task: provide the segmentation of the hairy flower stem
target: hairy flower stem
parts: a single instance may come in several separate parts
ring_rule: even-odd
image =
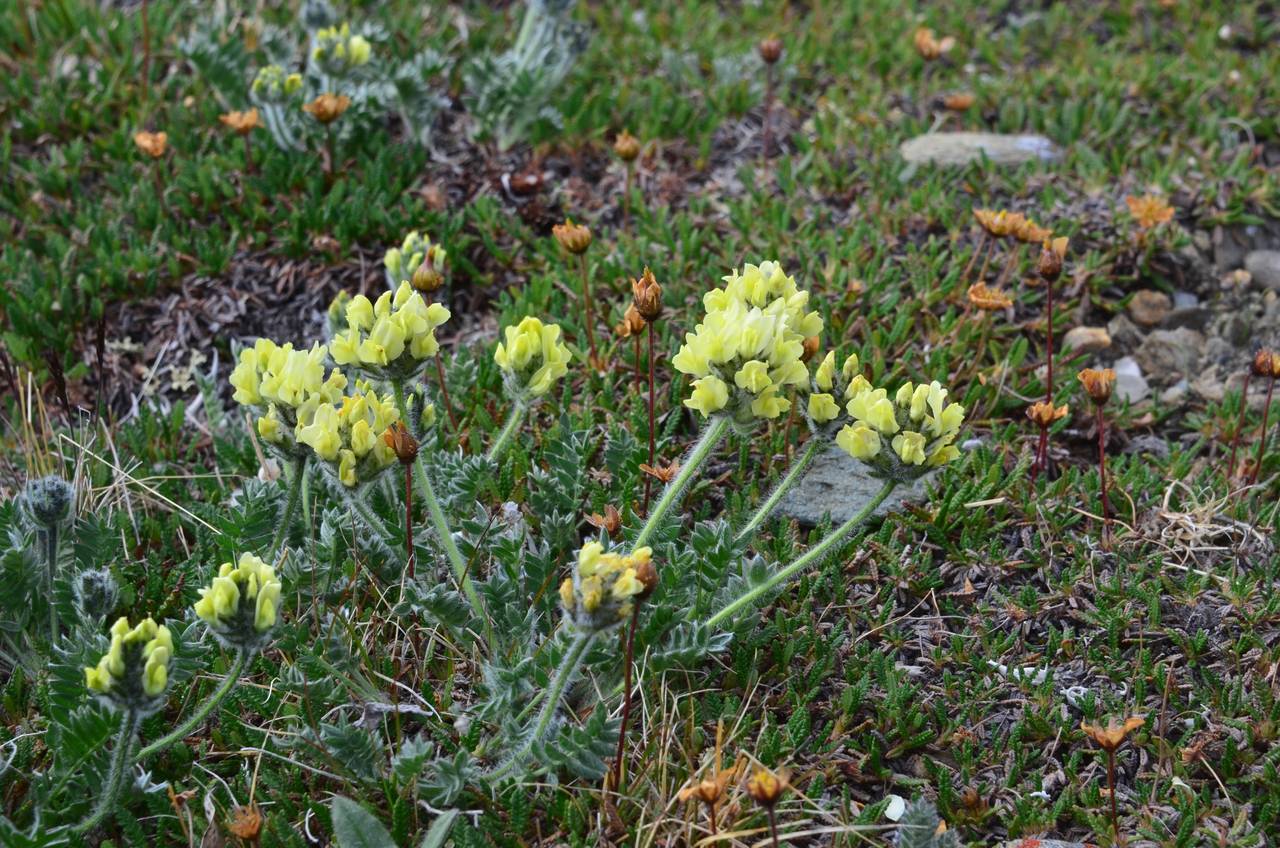
[[[1241,395],[1241,404],[1239,414],[1232,438],[1230,458],[1227,468],[1226,475],[1228,484],[1234,479],[1236,471],[1236,464],[1237,450],[1241,433],[1244,427],[1248,403],[1248,390],[1252,373],[1251,369],[1246,369]]]
[[[1109,549],[1110,541],[1110,530],[1111,510],[1109,502],[1106,472],[1105,453],[1105,420],[1102,405],[1096,404],[1096,416],[1098,435],[1098,456],[1103,517],[1102,544],[1104,550]]]
[[[58,565],[59,553],[60,533],[57,525],[38,531],[38,541],[42,544],[45,561],[45,572],[47,596],[47,601],[49,605],[49,632],[50,646],[57,642],[59,630],[59,623],[56,600],[54,596],[55,590],[55,578]]]
[[[620,793],[622,776],[626,734],[632,703],[632,680],[635,632],[638,624],[639,605],[635,604],[633,608],[625,644],[624,687],[624,697],[617,749],[613,765],[613,773],[611,786],[614,791]]]
[[[300,501],[304,482],[307,459],[306,455],[302,455],[293,459],[288,470],[288,484],[289,488],[283,513],[268,549],[268,561],[274,561],[283,546],[290,526]]]
[[[575,630],[569,647],[543,695],[544,700],[531,728],[519,745],[505,761],[486,775],[491,780],[497,780],[510,774],[523,760],[538,741],[543,738],[550,727],[563,696],[597,633],[593,631],[579,631]]]
[[[415,579],[415,550],[413,534],[412,489],[412,469],[406,464],[404,470],[405,498],[406,546],[407,560],[407,575],[410,580]]]
[[[815,438],[811,438],[802,453],[793,463],[787,473],[736,536],[735,541],[740,543],[745,542],[768,517],[782,498],[801,477],[815,456],[822,440]]]
[[[891,494],[899,482],[891,479],[886,481],[877,494],[853,516],[819,543],[785,567],[777,571],[764,582],[753,587],[735,598],[706,620],[706,626],[711,627],[723,623],[743,608],[751,604],[800,571],[819,562],[851,532],[873,514],[875,509]]]
[[[134,743],[134,738],[142,717],[132,711],[126,711],[122,716],[119,734],[117,735],[106,781],[92,811],[83,819],[70,828],[72,833],[82,834],[97,826],[113,808],[121,786],[128,771],[129,755]]]
[[[233,660],[222,681],[201,706],[194,711],[188,718],[166,735],[144,747],[138,752],[134,760],[139,762],[150,756],[160,753],[175,743],[180,741],[192,732],[221,702],[237,683],[251,655],[246,650],[236,650]]]
[[[655,327],[653,322],[647,322],[648,350],[648,430],[649,442],[648,465],[654,468],[656,451],[655,430]],[[650,501],[652,477],[646,474],[642,513],[647,515]]]
[[[583,293],[586,331],[589,347],[589,358],[592,369],[597,366],[598,358],[594,335],[594,322],[592,301],[586,254],[582,252],[579,256]]]
[[[1267,394],[1265,400],[1257,453],[1249,481],[1250,486],[1256,484],[1262,466],[1268,433],[1268,418],[1276,380],[1273,375],[1269,380]]]
[[[492,648],[493,642],[491,627],[482,602],[467,573],[467,563],[457,546],[426,469],[424,460],[425,452],[420,452],[413,465],[416,477],[436,536],[447,557],[456,580],[472,608],[473,614],[484,623],[486,640]],[[393,390],[402,421],[408,418],[404,387],[401,382],[393,382]]]
[[[515,401],[508,417],[499,435],[486,454],[487,458],[496,462],[501,458],[508,444],[524,419],[527,408],[526,404],[520,401]]]
[[[645,545],[665,515],[678,500],[682,492],[696,474],[698,469],[707,459],[726,434],[730,423],[726,416],[718,416],[711,419],[673,480],[668,483],[653,510],[649,515],[634,543],[633,547],[638,548]]]

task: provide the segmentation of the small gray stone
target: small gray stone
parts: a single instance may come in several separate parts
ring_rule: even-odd
[[[1173,304],[1171,298],[1163,292],[1150,289],[1143,289],[1135,293],[1131,298],[1127,307],[1129,315],[1137,324],[1148,327],[1158,326],[1165,320],[1172,310]]]
[[[1115,350],[1123,354],[1131,353],[1143,341],[1143,333],[1125,314],[1119,314],[1108,323],[1107,328],[1112,340],[1112,344]]]
[[[1171,406],[1179,404],[1184,400],[1189,392],[1189,382],[1185,377],[1163,391],[1160,396],[1162,402]]]
[[[1261,224],[1241,224],[1216,227],[1213,233],[1214,263],[1220,272],[1242,267],[1249,252],[1273,248],[1280,243],[1280,222],[1268,220]]]
[[[965,165],[982,160],[984,155],[995,165],[1016,165],[1031,161],[1053,161],[1060,155],[1056,146],[1047,138],[1037,135],[1011,135],[977,132],[943,132],[926,134],[904,141],[900,148],[901,155],[909,163],[918,165],[932,163],[948,166]]]
[[[1123,453],[1132,455],[1146,453],[1161,459],[1167,458],[1170,452],[1169,444],[1165,439],[1154,434],[1141,434],[1131,439],[1122,450]]]
[[[817,456],[808,470],[797,484],[784,496],[777,509],[781,514],[794,519],[804,526],[816,526],[829,514],[832,522],[838,525],[846,521],[874,497],[883,485],[883,481],[868,474],[865,465],[838,448],[832,447]],[[901,485],[875,510],[874,515],[881,516],[900,507],[903,502],[910,500],[919,501],[926,496],[928,481],[934,476],[934,472],[914,482],[911,486]]]
[[[1179,328],[1174,330],[1157,330],[1150,333],[1134,353],[1134,357],[1145,373],[1158,383],[1170,384],[1184,377],[1191,377],[1196,373],[1205,344],[1205,337],[1197,331],[1185,328]]]
[[[1256,287],[1280,290],[1280,250],[1254,250],[1245,257],[1245,268],[1250,274]]]
[[[1095,353],[1111,347],[1111,338],[1106,328],[1083,326],[1070,329],[1065,335],[1062,344],[1064,350],[1072,350],[1084,353]]]
[[[1175,310],[1194,308],[1199,305],[1199,299],[1194,293],[1180,290],[1173,293],[1173,303]]]
[[[1150,388],[1137,361],[1132,357],[1126,356],[1115,362],[1112,369],[1116,372],[1116,381],[1113,394],[1116,399],[1122,402],[1137,403],[1145,399],[1150,394]]]

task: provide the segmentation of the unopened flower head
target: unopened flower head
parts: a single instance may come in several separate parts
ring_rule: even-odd
[[[648,594],[652,587],[641,576],[656,575],[652,568],[650,547],[641,547],[626,555],[613,551],[606,552],[600,542],[587,542],[581,549],[572,576],[564,580],[560,588],[561,601],[566,613],[575,626],[581,630],[594,632],[609,628],[629,618],[637,601]]]
[[[929,470],[958,458],[959,452],[954,444],[964,420],[965,411],[961,404],[947,402],[948,391],[935,381],[929,384],[904,384],[891,398],[884,388],[866,388],[855,394],[846,405],[846,411],[853,420],[837,434],[836,443],[853,457],[871,466],[877,476],[905,481],[921,476]]]
[[[287,101],[302,88],[302,79],[299,73],[288,73],[281,66],[272,64],[260,69],[251,85],[251,93],[258,101],[267,104],[279,104]]]
[[[692,395],[683,403],[706,417],[727,414],[739,429],[748,431],[757,419],[775,419],[790,409],[790,401],[783,395],[788,386],[804,386],[809,382],[808,370],[804,363],[805,339],[820,334],[823,324],[820,315],[808,309],[809,292],[799,289],[793,277],[787,275],[778,263],[767,260],[758,266],[750,264],[724,278],[725,287],[712,290],[704,298],[706,314],[672,360],[676,370],[694,377]]]
[[[194,605],[194,611],[223,646],[229,649],[252,651],[260,650],[269,640],[271,631],[277,622],[282,586],[272,567],[255,555],[246,553],[241,555],[237,563],[224,562],[210,584],[199,590],[200,598]]]
[[[74,598],[77,610],[82,616],[95,621],[101,621],[115,609],[118,599],[118,585],[110,571],[106,568],[83,570],[76,578],[73,588]]]
[[[373,303],[362,294],[351,299],[346,308],[347,330],[333,337],[329,348],[334,360],[340,365],[353,367],[379,379],[411,382],[421,375],[429,359],[440,351],[434,331],[451,317],[449,310],[439,303],[428,304],[409,282],[401,281],[395,292],[385,292]]]
[[[613,148],[615,153],[625,162],[629,163],[635,160],[640,154],[641,146],[637,138],[624,128],[616,137]]]
[[[427,267],[443,275],[447,259],[447,252],[438,244],[433,244],[429,236],[415,230],[408,233],[400,246],[388,249],[384,256],[384,266],[389,284],[394,288],[401,281],[409,281],[415,288],[422,289],[427,287],[418,285],[414,281],[415,273],[422,267]]]
[[[359,35],[352,35],[349,23],[344,23],[339,26],[331,26],[318,30],[315,34],[311,58],[325,73],[334,76],[343,76],[368,63],[371,57],[371,45],[367,39]]]
[[[20,503],[22,511],[36,529],[43,530],[57,529],[70,517],[72,505],[75,499],[75,489],[71,484],[58,475],[49,475],[26,482],[23,490]]]
[[[805,412],[811,428],[815,434],[833,435],[842,414],[842,406],[855,395],[866,389],[870,389],[871,385],[862,374],[859,358],[855,353],[845,358],[841,366],[837,369],[835,352],[830,350],[818,366],[812,378]]]
[[[571,354],[561,340],[561,330],[557,324],[545,324],[536,317],[528,316],[515,325],[504,328],[504,341],[499,342],[495,350],[494,361],[501,368],[508,391],[515,397],[527,401],[542,397],[568,370]]]
[[[163,703],[174,646],[168,629],[148,617],[131,629],[127,618],[121,617],[110,627],[111,643],[108,652],[102,656],[97,665],[84,668],[86,687],[109,707],[143,716],[156,711]]]
[[[590,246],[592,239],[591,231],[587,226],[574,223],[572,219],[567,219],[564,223],[553,226],[552,230],[554,237],[563,249],[572,254],[577,255],[584,253]]]
[[[346,487],[353,488],[368,483],[398,460],[394,448],[383,439],[384,432],[399,420],[399,412],[392,394],[381,396],[362,381],[357,383],[356,392],[343,397],[340,404],[320,404],[308,418],[299,419],[294,437],[298,443],[310,447],[322,467]]]
[[[1111,396],[1116,380],[1116,372],[1111,368],[1099,369],[1086,368],[1077,373],[1077,378],[1093,401],[1099,405],[1105,404]]]
[[[167,149],[167,133],[162,131],[158,132],[139,131],[132,137],[137,148],[151,158],[156,159],[163,157]]]
[[[254,129],[262,126],[259,109],[253,108],[245,111],[230,111],[219,116],[220,122],[239,135],[247,135]]]

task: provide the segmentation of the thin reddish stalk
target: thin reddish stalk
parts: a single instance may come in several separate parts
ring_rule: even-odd
[[[769,806],[767,809],[767,814],[774,848],[779,848],[779,841],[775,813],[773,807]]]
[[[655,328],[653,322],[648,322],[648,406],[649,452],[648,463],[650,467],[654,467],[656,454],[655,413]],[[653,478],[646,474],[643,509],[643,513],[647,516]]]
[[[644,370],[642,361],[641,344],[640,336],[638,334],[633,336],[634,358],[635,363],[634,368],[637,381],[642,381],[644,378]]]
[[[1105,452],[1105,422],[1102,404],[1096,404],[1096,410],[1098,437],[1098,459],[1099,465],[1103,519],[1102,541],[1104,550],[1109,547],[1111,510],[1110,508],[1106,473]]]
[[[630,220],[630,202],[632,190],[633,178],[633,162],[627,162],[623,205],[623,222],[624,226],[628,225]]]
[[[981,269],[976,281],[985,281],[989,266],[990,261],[995,251],[997,240],[993,237],[988,244],[988,248]]]
[[[579,253],[583,289],[586,331],[589,347],[589,354],[592,367],[596,366],[598,360],[594,336],[593,321],[593,311],[586,256]]]
[[[1227,479],[1228,483],[1234,478],[1236,470],[1236,460],[1240,434],[1244,427],[1247,408],[1248,391],[1252,373],[1252,369],[1246,369],[1241,398],[1241,407],[1232,439],[1230,458],[1227,468]]]
[[[254,173],[254,162],[252,157],[250,137],[247,132],[242,136],[244,145],[245,167],[246,174],[250,174]]]
[[[962,280],[967,282],[969,279],[969,275],[974,265],[979,254],[987,244],[987,234],[984,229],[981,233],[979,241],[973,252],[967,265],[966,266],[962,275]]]
[[[415,576],[415,549],[413,535],[412,508],[412,466],[407,464],[404,466],[405,480],[405,510],[406,532],[407,562],[407,571],[409,579],[413,580]]]
[[[626,735],[632,704],[632,670],[635,632],[637,628],[639,608],[637,604],[633,609],[625,646],[624,689],[624,700],[617,748],[613,766],[612,788],[616,792],[621,793],[622,767]]]
[[[1249,482],[1249,486],[1256,485],[1264,455],[1268,432],[1268,420],[1275,382],[1275,377],[1271,376],[1269,380],[1267,393],[1264,405],[1263,416],[1257,454],[1254,466],[1252,470]]]
[[[762,158],[769,158],[772,143],[771,120],[773,108],[774,93],[775,85],[773,67],[771,63],[766,65],[766,88],[764,106],[762,149]]]

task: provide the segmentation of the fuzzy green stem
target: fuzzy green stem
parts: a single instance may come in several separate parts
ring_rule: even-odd
[[[724,437],[730,425],[729,419],[725,416],[718,416],[710,421],[695,444],[676,477],[666,486],[661,497],[648,517],[634,543],[634,547],[638,548],[644,546],[665,515],[678,500],[680,495],[695,475],[697,471]]]
[[[142,718],[131,710],[122,715],[120,731],[117,736],[107,777],[101,793],[91,813],[71,828],[71,833],[82,834],[97,826],[113,808],[125,775],[128,771],[129,753],[133,746],[133,739]]]
[[[44,544],[44,551],[46,570],[46,585],[48,596],[50,645],[56,644],[58,638],[59,624],[56,600],[54,596],[60,537],[59,528],[55,525],[43,530],[40,534],[41,540]]]
[[[142,748],[135,757],[135,761],[141,761],[150,756],[161,752],[190,734],[226,696],[238,681],[250,657],[249,651],[238,650],[221,683],[201,706],[176,728],[158,740]]]
[[[721,624],[741,609],[749,605],[798,572],[820,561],[853,530],[870,516],[898,485],[897,480],[887,480],[875,496],[862,507],[856,514],[834,531],[828,537],[791,563],[776,572],[764,582],[745,592],[727,604],[706,621],[707,626],[712,627]]]
[[[596,635],[596,631],[585,631],[575,630],[571,642],[544,695],[545,699],[530,731],[509,758],[486,776],[491,780],[497,780],[510,774],[523,760],[537,741],[544,737],[552,722],[561,700]]]
[[[299,504],[302,492],[307,461],[307,456],[303,454],[293,459],[288,472],[288,481],[289,489],[283,515],[273,537],[269,548],[268,561],[274,561],[283,546],[288,533],[288,529]]]
[[[455,577],[475,616],[483,623],[487,642],[492,646],[492,631],[483,603],[467,573],[467,562],[457,546],[426,469],[424,459],[425,452],[420,452],[414,463],[414,471],[436,536],[445,553]],[[408,418],[403,382],[393,382],[393,388],[401,419],[407,422]]]
[[[528,406],[522,401],[516,400],[513,405],[508,417],[499,435],[486,454],[487,458],[496,462],[503,454],[508,444],[518,429],[523,420]]]
[[[768,517],[785,494],[801,477],[817,453],[818,446],[825,440],[812,437],[802,453],[763,504],[759,507],[750,520],[737,534],[735,541],[744,542]]]

